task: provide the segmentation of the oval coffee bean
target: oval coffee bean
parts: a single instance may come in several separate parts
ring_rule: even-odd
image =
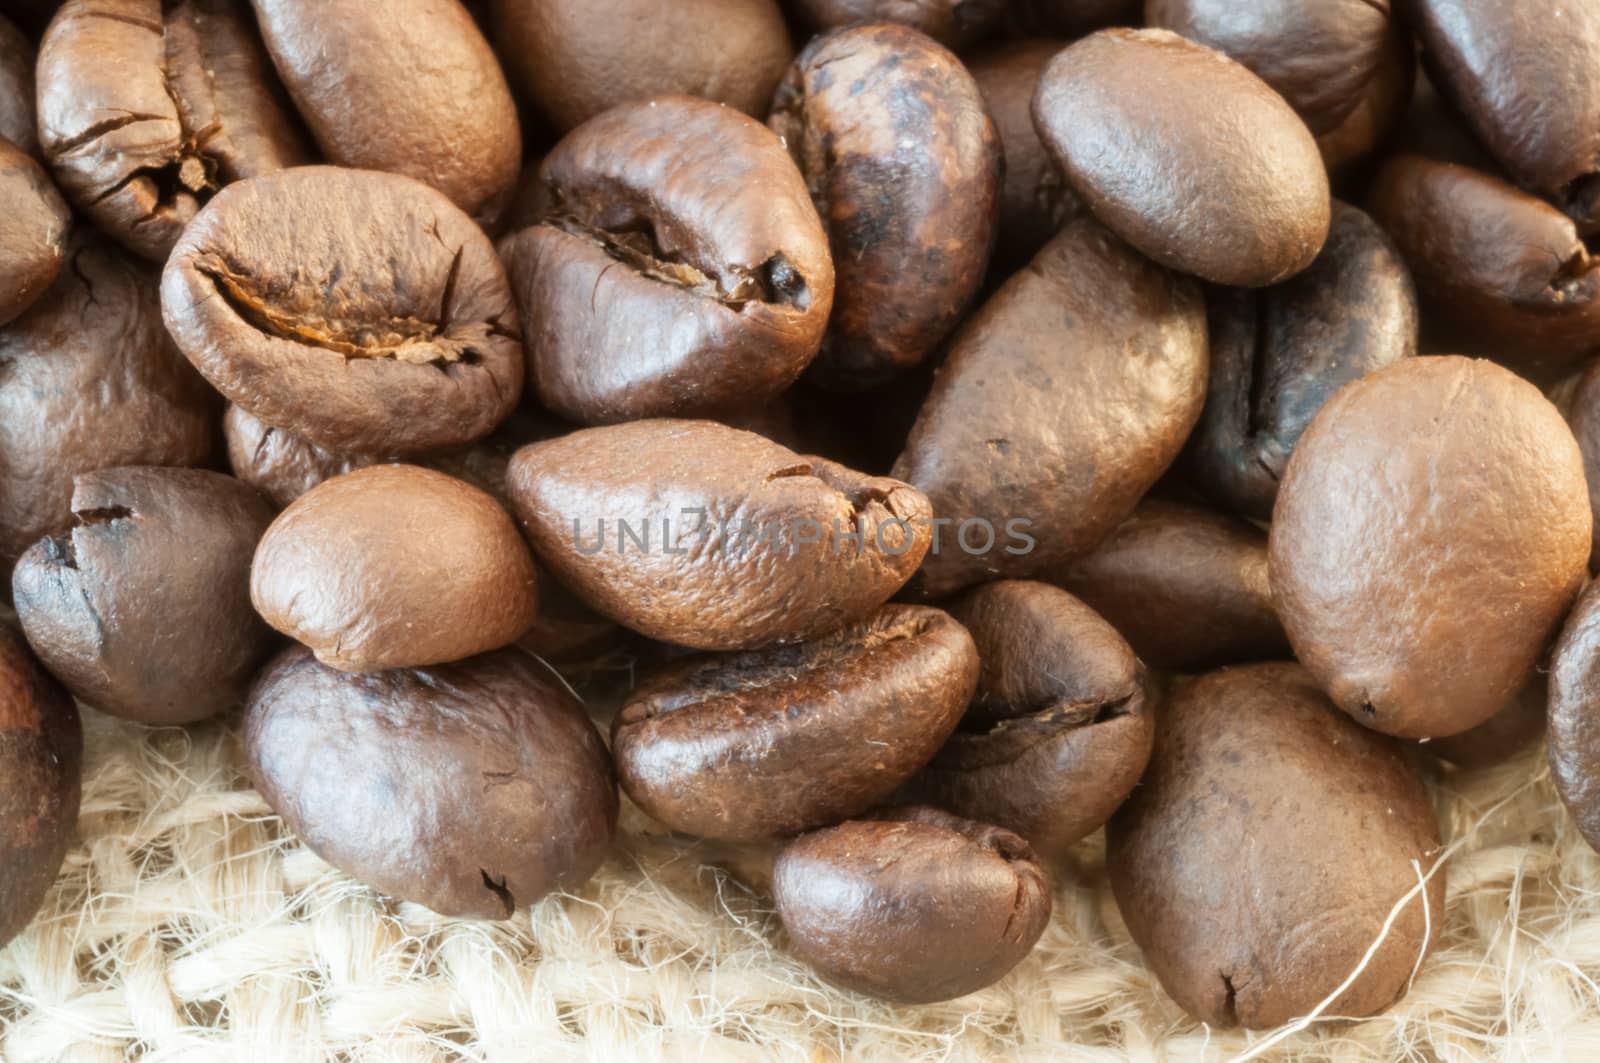
[[[285,508],[297,498],[325,480],[382,462],[384,458],[376,454],[332,452],[292,433],[268,424],[238,405],[229,403],[223,417],[223,430],[231,468],[235,477],[264,494],[279,509]]]
[[[775,96],[769,125],[783,137],[803,172],[827,227],[838,279],[835,310],[814,371],[820,383],[851,390],[869,387],[923,361],[960,320],[982,283],[994,239],[1001,169],[999,140],[975,81],[953,55],[918,32],[889,22],[834,31],[813,40],[801,53]]]
[[[7,140],[29,155],[38,155],[38,146],[35,115],[35,50],[31,42],[4,15],[0,15],[0,139]]]
[[[960,726],[936,756],[901,792],[901,798],[929,804],[1018,833],[1043,854],[1057,854],[1103,825],[1137,783],[1149,759],[1155,723],[1153,707],[1146,696],[1144,674],[1131,648],[1103,618],[1070,594],[1042,583],[1002,580],[972,590],[948,604],[951,615],[971,632],[982,666],[977,693]]]
[[[1331,399],[1299,442],[1284,479],[1271,529],[1270,574],[1278,611],[1297,656],[1345,711],[1376,730],[1404,737],[1441,737],[1484,723],[1525,685],[1585,579],[1592,525],[1580,451],[1560,414],[1536,388],[1492,363],[1456,357],[1424,357],[1405,360],[1346,386]]]
[[[1398,19],[1390,18],[1390,28],[1377,69],[1367,82],[1354,108],[1336,127],[1317,137],[1317,145],[1330,175],[1337,180],[1349,176],[1379,148],[1387,144],[1404,121],[1417,78],[1414,45],[1409,29]]]
[[[509,494],[539,558],[590,607],[649,637],[704,650],[736,650],[816,638],[868,616],[909,580],[929,547],[932,512],[923,494],[898,480],[866,476],[821,458],[804,457],[759,436],[709,422],[653,420],[581,431],[519,450],[508,471]]]
[[[0,625],[0,947],[24,930],[52,886],[75,834],[81,794],[82,734],[77,708],[64,690],[36,664],[22,639],[9,625]]]
[[[1586,842],[1600,852],[1600,732],[1598,707],[1600,703],[1600,583],[1591,583],[1570,614],[1553,653],[1549,678],[1548,727],[1547,744],[1550,764],[1557,790]]]
[[[1502,764],[1525,750],[1545,734],[1547,721],[1548,687],[1544,676],[1537,673],[1519,694],[1482,724],[1459,734],[1419,743],[1420,750],[1432,757],[1464,769],[1476,769]]]
[[[580,886],[603,861],[616,823],[618,799],[604,742],[579,704],[540,663],[518,650],[506,650],[439,667],[357,675],[326,668],[301,647],[283,652],[257,680],[244,717],[243,742],[250,775],[269,805],[316,855],[375,889],[450,916],[503,919],[552,891]]]
[[[762,402],[788,388],[816,354],[833,303],[834,273],[825,235],[802,178],[777,138],[751,118],[707,101],[673,97],[623,105],[575,129],[547,156],[539,171],[540,222],[502,241],[501,247],[526,325],[529,382],[547,408],[571,421],[603,423],[682,414],[706,414]]]
[[[1581,376],[1573,393],[1568,418],[1569,425],[1578,443],[1583,459],[1594,525],[1590,558],[1590,570],[1600,569],[1600,364],[1592,366]]]
[[[399,173],[432,185],[463,211],[488,224],[508,203],[521,163],[522,145],[516,110],[505,77],[479,28],[457,0],[321,0],[310,4],[252,0],[266,45],[285,84],[327,159],[341,166]],[[369,203],[360,210],[378,217],[382,208]]]
[[[520,88],[560,130],[569,130],[615,106],[660,95],[677,94],[703,97],[757,117],[764,114],[794,52],[777,0],[674,0],[669,5],[650,0],[490,0],[496,40],[508,72]]]
[[[1214,672],[1178,689],[1164,708],[1149,771],[1107,829],[1107,867],[1113,892],[1129,931],[1167,992],[1196,1019],[1217,1027],[1269,1028],[1310,1013],[1364,963],[1360,974],[1327,1008],[1329,1015],[1364,1017],[1382,1011],[1403,995],[1443,923],[1445,885],[1442,869],[1405,903],[1385,935],[1385,920],[1432,868],[1441,840],[1427,792],[1397,745],[1343,718],[1298,665],[1272,663]]]
[[[803,21],[814,31],[825,31],[862,23],[884,22],[907,25],[949,48],[958,49],[974,43],[997,28],[1006,14],[1008,0],[795,0],[793,6]]]
[[[979,661],[971,636],[946,614],[926,607],[890,605],[865,620],[812,642],[729,655],[700,656],[669,665],[639,684],[614,720],[612,744],[622,788],[640,808],[672,829],[707,838],[748,841],[781,836],[837,822],[875,807],[931,758],[958,723],[977,683]]]
[[[1244,67],[1210,49],[1161,30],[1114,30],[1099,31],[1057,55],[1043,74],[1034,103],[1035,120],[1044,141],[1056,155],[1078,195],[1101,221],[1146,255],[1167,266],[1221,284],[1256,287],[1280,282],[1310,265],[1326,240],[1331,215],[1328,180],[1317,146],[1306,126],[1280,96]]]
[[[536,612],[536,579],[531,556],[510,517],[490,495],[442,473],[410,465],[378,465],[334,478],[310,490],[280,514],[260,541],[251,571],[251,599],[267,623],[312,649],[322,663],[346,671],[374,671],[455,661],[509,644],[531,628]]]
[[[38,163],[20,148],[0,138],[0,200],[7,204],[4,216],[0,216],[0,327],[15,319],[52,285],[65,259],[72,218],[68,206]]]
[[[150,724],[186,724],[242,704],[248,685],[275,645],[271,632],[252,609],[249,594],[250,560],[273,515],[269,505],[254,490],[222,474],[196,469],[125,467],[84,473],[74,479],[71,532],[42,539],[21,556],[13,575],[14,599],[24,633],[43,663],[76,697],[102,711]]]
[[[1269,521],[1284,468],[1301,434],[1327,398],[1349,381],[1417,352],[1418,312],[1410,275],[1394,246],[1372,219],[1357,209],[1335,201],[1329,240],[1313,266],[1283,284],[1264,290],[1217,290],[1209,299],[1211,372],[1205,411],[1185,450],[1187,470],[1204,493],[1226,508],[1261,521]]]
[[[794,950],[828,980],[861,993],[903,1003],[929,1003],[967,995],[1000,980],[1029,953],[1050,920],[1051,900],[1048,878],[1025,840],[1010,832],[926,808],[890,809],[879,818],[852,821],[802,836],[778,854],[772,884],[777,910]]]
[[[138,255],[164,261],[185,226],[216,190],[228,183],[302,164],[310,157],[301,130],[282,93],[244,0],[69,0],[52,22],[40,47],[37,93],[40,142],[65,192],[98,226]]]
[[[517,406],[523,372],[517,317],[503,270],[485,234],[439,193],[405,176],[321,167],[303,167],[225,188],[189,226],[166,266],[162,282],[162,314],[177,345],[221,393],[259,418],[334,451],[412,452],[463,443],[484,436]]]
[[[893,473],[925,492],[945,526],[919,577],[923,591],[934,598],[987,579],[1033,575],[1089,549],[1123,519],[1174,460],[1202,409],[1207,368],[1204,308],[1198,285],[1148,261],[1087,217],[1077,217],[973,315],[958,333]]]

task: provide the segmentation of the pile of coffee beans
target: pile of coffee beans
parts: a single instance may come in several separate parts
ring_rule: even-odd
[[[1499,761],[1547,731],[1554,779],[1585,837],[1600,847],[1600,589],[1583,593],[1600,533],[1600,19],[1592,0],[129,0],[9,0],[0,28],[0,547],[22,636],[0,630],[0,943],[23,929],[71,845],[80,790],[81,732],[76,704],[150,725],[232,718],[255,786],[312,851],[378,891],[455,917],[506,918],[552,891],[577,889],[608,856],[623,795],[666,830],[777,856],[748,880],[776,905],[785,946],[836,985],[902,1003],[957,998],[1007,975],[1047,927],[1061,859],[1103,828],[1109,880],[1128,930],[1171,997],[1205,1023],[1265,1028],[1311,1013],[1374,1015],[1403,995],[1443,924],[1444,852],[1426,778]]]

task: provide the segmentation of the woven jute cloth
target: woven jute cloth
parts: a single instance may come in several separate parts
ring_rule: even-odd
[[[78,842],[34,925],[0,953],[0,1053],[8,1063],[41,1060],[744,1060],[1067,1059],[1102,1060],[1349,1059],[1600,1059],[1600,859],[1581,840],[1553,794],[1539,747],[1491,770],[1439,774],[1431,781],[1451,852],[1441,946],[1421,968],[1407,997],[1383,1017],[1353,1023],[1327,1014],[1297,1030],[1251,1033],[1211,1030],[1188,1019],[1166,998],[1129,940],[1104,881],[1099,835],[1055,868],[1055,915],[1039,946],[1008,978],[981,993],[934,1007],[893,1007],[828,987],[790,956],[768,901],[728,870],[728,851],[665,835],[626,805],[613,856],[578,893],[548,898],[503,924],[452,920],[377,895],[325,865],[285,830],[244,778],[233,719],[181,729],[146,729],[86,712],[87,773]]]

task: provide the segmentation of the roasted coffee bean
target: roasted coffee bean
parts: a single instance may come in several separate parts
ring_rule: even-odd
[[[52,285],[65,259],[71,223],[70,209],[38,163],[20,148],[0,138],[0,201],[6,205],[0,220],[0,326],[10,323],[31,305]]]
[[[1178,454],[1203,405],[1207,365],[1203,299],[1197,285],[1150,262],[1086,216],[1071,220],[1026,268],[1007,281],[958,333],[893,473],[927,493],[938,518],[947,518],[936,553],[931,553],[919,577],[924,593],[937,597],[990,578],[1029,576],[1090,549],[1127,515]]]
[[[1411,33],[1399,19],[1390,18],[1387,38],[1376,70],[1366,84],[1354,108],[1336,127],[1316,137],[1317,144],[1330,175],[1336,180],[1345,179],[1371,158],[1377,149],[1386,145],[1403,124],[1416,81],[1416,57]]]
[[[231,468],[235,476],[264,494],[279,509],[285,508],[296,499],[325,480],[385,461],[385,456],[365,453],[332,452],[288,431],[273,427],[238,405],[229,403],[223,418],[223,429]]]
[[[255,683],[244,719],[243,744],[251,776],[264,798],[308,847],[331,864],[383,893],[424,905],[443,915],[504,919],[553,890],[579,887],[603,861],[616,820],[618,801],[606,747],[585,712],[542,665],[520,651],[506,650],[439,667],[353,675],[322,666],[305,648],[293,647],[278,657]]]
[[[1007,0],[794,0],[793,6],[804,23],[814,31],[824,31],[864,23],[896,23],[909,26],[949,48],[965,48],[998,29],[1007,11]]]
[[[1418,313],[1410,275],[1394,246],[1372,219],[1356,208],[1335,201],[1329,240],[1314,265],[1289,281],[1265,290],[1214,290],[1209,297],[1211,372],[1204,413],[1186,449],[1186,470],[1203,492],[1223,507],[1262,521],[1269,520],[1285,465],[1305,427],[1332,394],[1354,378],[1417,353]]]
[[[890,810],[880,818],[852,821],[802,836],[781,851],[774,868],[773,889],[778,913],[794,950],[828,980],[858,992],[906,1003],[929,1003],[963,996],[998,981],[1028,954],[1050,920],[1051,898],[1047,875],[1025,840],[1008,831],[930,809],[914,807]]]
[[[510,517],[490,495],[441,473],[411,465],[377,465],[326,481],[299,498],[276,519],[261,540],[252,566],[250,592],[256,608],[271,626],[311,648],[322,663],[345,671],[370,671],[450,662],[505,646],[529,631],[536,612],[536,579],[532,558]]]
[[[1600,363],[1591,367],[1580,377],[1572,396],[1568,417],[1569,425],[1579,445],[1583,460],[1594,525],[1590,558],[1591,571],[1600,570]]]
[[[283,3],[276,0],[252,0],[266,46],[288,90],[326,158],[337,165],[403,174],[434,186],[462,210],[487,223],[496,218],[508,202],[520,167],[522,148],[517,115],[507,82],[485,38],[458,0],[319,0],[315,3]],[[363,216],[381,216],[382,206],[370,203],[349,206]]]
[[[1554,650],[1549,677],[1548,754],[1557,790],[1586,842],[1600,852],[1600,725],[1600,622],[1600,583],[1591,583],[1571,612]]]
[[[1549,0],[1520,0],[1513,4],[1492,4],[1474,0],[1408,0],[1409,15],[1423,46],[1424,60],[1434,81],[1461,109],[1477,136],[1521,186],[1560,204],[1588,235],[1600,230],[1600,7]]]
[[[1495,177],[1454,164],[1411,155],[1393,157],[1379,173],[1369,194],[1368,209],[1393,239],[1414,276],[1427,321],[1438,336],[1437,346],[1455,345],[1521,370],[1542,373],[1561,369],[1600,349],[1600,259],[1592,258],[1570,219],[1554,208]]]
[[[751,433],[708,422],[653,420],[581,431],[518,451],[507,474],[511,499],[538,555],[588,606],[647,636],[699,649],[735,650],[817,638],[866,617],[904,585],[930,547],[932,514],[927,498],[906,483],[857,473],[824,459],[800,455]]]
[[[35,115],[35,50],[32,44],[4,15],[0,15],[0,139],[7,140],[30,155],[39,153]]]
[[[1145,662],[1159,669],[1194,671],[1249,661],[1289,656],[1289,645],[1275,611],[1268,577],[1267,536],[1251,524],[1189,504],[1148,498],[1096,548],[1045,575],[1099,611],[1123,636]]]
[[[1219,53],[1162,30],[1115,30],[1098,32],[1059,54],[1044,71],[1034,103],[1035,120],[1044,142],[1054,151],[1075,191],[1100,220],[1142,252],[1165,265],[1217,283],[1257,287],[1280,282],[1310,265],[1326,240],[1330,218],[1328,179],[1314,138],[1286,102],[1250,71]]]
[[[834,273],[825,234],[801,176],[775,136],[754,120],[723,106],[684,97],[668,97],[620,106],[574,130],[547,156],[540,170],[540,222],[503,240],[501,247],[525,322],[529,382],[547,408],[571,421],[605,423],[655,416],[707,414],[762,401],[788,388],[815,356],[834,301]]]
[[[216,398],[174,348],[161,325],[155,280],[96,236],[86,235],[67,249],[67,261],[51,288],[26,313],[0,331],[0,466],[6,473],[5,490],[0,492],[0,571],[8,571],[14,560],[40,537],[69,527],[74,476],[91,470],[128,464],[203,465],[213,458]]]
[[[81,793],[82,735],[78,712],[70,697],[31,657],[22,638],[8,625],[0,625],[0,947],[26,928],[54,881],[75,833]]]
[[[184,233],[163,273],[162,308],[168,328],[182,351],[223,394],[261,419],[336,452],[401,453],[459,444],[484,436],[517,405],[524,373],[517,318],[506,276],[486,235],[438,192],[405,176],[325,167],[304,167],[230,186],[219,193]]]
[[[1419,743],[1421,751],[1434,758],[1464,769],[1476,769],[1500,764],[1525,750],[1545,734],[1547,720],[1548,686],[1544,676],[1536,673],[1520,693],[1485,722],[1465,732]]]
[[[1107,865],[1111,886],[1128,929],[1167,992],[1192,1016],[1215,1027],[1268,1028],[1310,1013],[1358,969],[1362,973],[1327,1006],[1327,1014],[1358,1017],[1376,1014],[1400,998],[1443,923],[1445,874],[1437,870],[1418,894],[1412,893],[1432,868],[1441,840],[1426,790],[1397,745],[1338,714],[1303,668],[1274,663],[1217,671],[1178,689],[1161,712],[1149,771],[1107,830]],[[1402,903],[1391,927],[1384,923]]]
[[[568,130],[619,104],[674,93],[703,97],[757,117],[763,115],[794,52],[777,0],[674,0],[669,5],[650,0],[491,0],[496,39],[507,68],[519,87],[561,130]]]
[[[929,760],[954,729],[975,689],[980,663],[970,635],[945,613],[927,607],[890,605],[862,621],[811,642],[728,655],[700,655],[665,667],[639,684],[614,720],[612,744],[623,789],[640,808],[672,829],[707,838],[747,841],[776,837],[834,823],[877,806]]]
[[[1345,711],[1369,727],[1403,737],[1439,737],[1462,732],[1487,720],[1525,685],[1585,579],[1592,525],[1581,455],[1558,410],[1533,386],[1492,363],[1456,357],[1409,358],[1346,386],[1329,401],[1298,444],[1285,476],[1271,527],[1270,576],[1279,613],[1297,656]]]
[[[67,196],[105,231],[138,255],[164,261],[185,226],[217,189],[228,183],[308,162],[308,147],[267,59],[245,0],[69,0],[52,22],[40,48],[37,85],[39,138]]]
[[[936,756],[901,792],[902,799],[922,802],[1021,834],[1041,853],[1057,854],[1100,827],[1125,799],[1146,767],[1153,741],[1154,713],[1146,694],[1144,672],[1130,647],[1105,620],[1072,595],[1042,583],[1002,580],[970,591],[948,604],[951,615],[970,631],[982,666],[976,694],[959,727]]]
[[[816,38],[803,50],[776,93],[769,125],[781,135],[800,166],[827,227],[838,279],[835,310],[813,373],[822,384],[850,390],[871,386],[923,361],[960,320],[983,280],[995,234],[1001,170],[999,139],[974,79],[954,56],[922,34],[894,23],[845,28]]]
[[[274,646],[271,632],[250,607],[249,578],[252,553],[272,518],[271,508],[258,493],[228,476],[196,469],[125,467],[85,473],[75,478],[71,506],[74,524],[69,532],[42,539],[21,556],[13,575],[14,598],[24,634],[44,664],[77,698],[105,712],[151,724],[185,724],[240,705],[251,680]]]

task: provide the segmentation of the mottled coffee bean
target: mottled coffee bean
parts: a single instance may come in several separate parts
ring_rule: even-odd
[[[1527,749],[1545,734],[1549,699],[1547,682],[1543,675],[1536,673],[1518,695],[1486,721],[1465,732],[1419,743],[1420,750],[1431,757],[1463,769],[1478,769],[1501,764]]]
[[[993,32],[1001,23],[1007,11],[1007,0],[796,0],[792,5],[809,29],[823,31],[864,23],[897,23],[911,27],[949,48],[965,48]]]
[[[21,637],[8,625],[0,625],[0,947],[26,928],[54,882],[75,833],[81,794],[82,734],[77,708],[65,691],[36,664]]]
[[[455,661],[509,644],[530,629],[536,612],[536,579],[532,559],[511,518],[490,495],[444,474],[412,465],[378,465],[331,479],[301,496],[276,519],[261,540],[251,571],[251,599],[268,624],[312,649],[322,663],[347,671],[374,671]]]
[[[1336,180],[1348,178],[1390,141],[1403,124],[1416,81],[1416,60],[1413,41],[1409,30],[1399,19],[1391,18],[1389,32],[1376,70],[1363,89],[1355,106],[1337,126],[1317,137],[1317,145],[1330,175]]]
[[[851,390],[871,386],[923,361],[962,318],[984,277],[995,233],[1001,166],[999,140],[975,81],[952,54],[920,33],[900,25],[884,23],[844,29],[816,38],[801,52],[777,93],[768,124],[782,136],[805,176],[827,229],[838,279],[833,317],[814,371],[820,383]]]
[[[70,527],[74,476],[91,470],[122,465],[203,465],[212,460],[217,409],[214,395],[174,348],[161,324],[155,279],[96,236],[85,235],[68,248],[67,261],[51,288],[26,313],[0,331],[0,467],[6,471],[5,491],[0,491],[0,572],[40,537]]]
[[[508,71],[522,92],[562,130],[568,130],[617,105],[672,93],[703,97],[757,117],[764,115],[776,86],[793,56],[793,47],[777,0],[570,0],[491,0],[496,40]]]
[[[33,304],[53,283],[65,259],[72,218],[68,206],[38,163],[20,148],[0,138],[0,201],[6,205],[0,216],[0,327],[10,322]]]
[[[511,499],[539,557],[590,607],[652,638],[704,650],[736,650],[817,638],[870,615],[908,580],[930,547],[932,514],[924,494],[898,480],[867,476],[823,459],[802,456],[759,436],[709,422],[655,420],[581,431],[518,451],[507,474]]]
[[[574,130],[546,158],[539,172],[540,222],[505,239],[500,245],[525,322],[529,383],[547,409],[574,422],[607,423],[647,417],[708,414],[765,400],[787,389],[816,355],[834,298],[834,270],[821,223],[800,174],[776,137],[754,120],[726,107],[682,96],[622,105]]]
[[[1131,935],[1168,994],[1197,1020],[1219,1027],[1269,1028],[1311,1013],[1361,966],[1361,974],[1326,1007],[1329,1015],[1363,1017],[1381,1012],[1403,995],[1444,921],[1445,882],[1442,868],[1412,895],[1437,858],[1441,840],[1427,792],[1396,744],[1358,726],[1336,711],[1303,668],[1276,662],[1214,672],[1178,689],[1161,712],[1149,771],[1107,830],[1107,866],[1114,895]],[[1404,900],[1392,926],[1384,923]]]
[[[1579,445],[1584,464],[1585,475],[1595,527],[1592,536],[1590,563],[1591,570],[1600,570],[1600,365],[1593,365],[1581,376],[1573,393],[1568,417],[1569,425]]]
[[[1575,605],[1555,646],[1549,677],[1548,753],[1556,788],[1584,839],[1594,848],[1600,851],[1600,710],[1600,594],[1600,583],[1591,583]]]
[[[858,992],[903,1003],[929,1003],[964,996],[998,981],[1029,953],[1050,920],[1051,900],[1048,878],[1026,841],[1011,832],[923,807],[892,809],[879,818],[851,821],[800,837],[781,852],[774,868],[773,895],[791,946],[827,980]]]
[[[1021,577],[1040,572],[1092,547],[1130,512],[1176,457],[1202,409],[1207,368],[1204,308],[1198,285],[1147,260],[1086,216],[1072,219],[1027,267],[1008,280],[960,330],[893,473],[927,493],[938,518],[948,518],[919,578],[926,593],[936,597],[994,577]]]
[[[7,140],[30,155],[37,154],[38,146],[35,113],[35,50],[31,42],[4,15],[0,15],[0,139]]]
[[[612,743],[622,788],[639,807],[672,829],[707,838],[748,841],[780,836],[837,822],[878,805],[932,757],[957,724],[976,686],[980,661],[971,636],[945,613],[927,607],[890,605],[862,621],[811,642],[728,655],[702,655],[669,665],[643,681],[613,721]]]
[[[276,0],[252,0],[266,46],[288,90],[326,158],[337,165],[403,174],[432,185],[463,211],[486,223],[497,216],[509,200],[521,162],[521,138],[515,106],[503,73],[481,31],[457,0],[319,0],[315,3],[283,3]],[[382,208],[369,203],[365,212],[377,216]]]
[[[180,348],[221,393],[262,420],[337,452],[403,453],[459,444],[484,436],[517,405],[523,376],[518,320],[505,274],[486,235],[440,193],[406,176],[323,167],[304,167],[230,186],[219,193],[184,233],[163,273],[162,308],[167,326]]]
[[[1256,287],[1280,282],[1312,264],[1329,231],[1330,201],[1327,176],[1314,139],[1287,102],[1247,69],[1217,52],[1162,30],[1114,30],[1099,31],[1059,54],[1044,71],[1034,102],[1035,120],[1043,140],[1057,156],[1076,192],[1099,219],[1140,251],[1164,265],[1221,284]]]
[[[1146,694],[1143,670],[1130,647],[1105,620],[1072,595],[1043,583],[1001,580],[970,591],[948,604],[951,615],[970,631],[982,665],[976,695],[960,725],[938,754],[903,790],[900,796],[1017,832],[1043,854],[1059,853],[1100,827],[1130,793],[1145,768],[1153,741],[1154,713]]]
[[[553,890],[579,887],[603,861],[616,823],[618,800],[605,744],[580,705],[544,666],[520,651],[506,650],[439,667],[353,675],[322,666],[305,648],[293,647],[277,658],[255,683],[244,719],[243,742],[250,773],[261,795],[308,847],[329,863],[383,893],[418,903],[446,916],[504,919]]]
[[[1581,454],[1560,413],[1535,387],[1492,363],[1457,357],[1410,358],[1346,386],[1331,399],[1302,438],[1288,466],[1271,527],[1270,576],[1278,611],[1297,656],[1344,710],[1369,727],[1403,737],[1441,737],[1474,728],[1504,706],[1526,684],[1586,577],[1592,525]]]
[[[1410,275],[1394,246],[1372,219],[1356,208],[1335,201],[1329,240],[1313,266],[1285,283],[1264,290],[1216,289],[1209,296],[1211,372],[1204,413],[1186,448],[1186,470],[1205,494],[1226,508],[1264,522],[1269,520],[1285,465],[1305,427],[1331,395],[1351,380],[1417,352],[1418,312]]]
[[[52,22],[41,45],[38,67],[38,117],[40,142],[69,198],[102,229],[142,257],[163,261],[189,221],[220,186],[308,162],[308,147],[263,50],[246,0],[69,0]]]
[[[84,473],[74,479],[71,531],[42,539],[22,555],[13,574],[13,592],[23,632],[43,663],[76,697],[102,711],[150,724],[184,724],[242,705],[248,685],[275,644],[271,632],[252,609],[249,594],[250,563],[256,544],[272,519],[272,509],[256,491],[225,475],[196,469],[125,467]]]

